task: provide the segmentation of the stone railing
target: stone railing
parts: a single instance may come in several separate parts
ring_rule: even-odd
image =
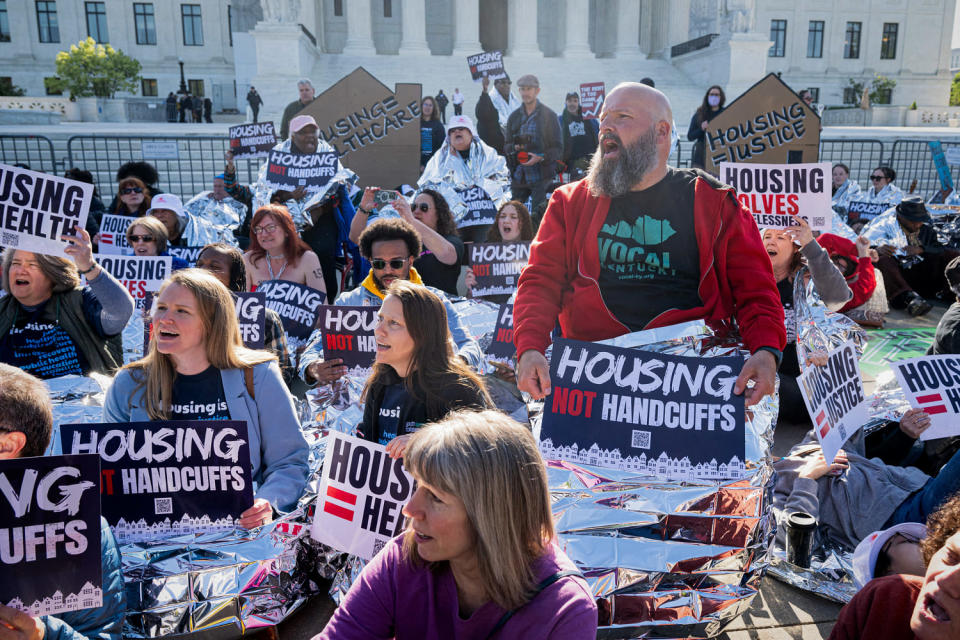
[[[23,97],[11,96],[0,97],[0,109],[52,112],[66,115],[68,109],[69,99],[61,96],[41,97],[21,96]]]
[[[900,126],[939,127],[956,126],[949,121],[957,122],[960,118],[960,107],[932,106],[920,106],[916,109],[910,109],[904,106],[876,105],[865,111],[857,107],[835,108],[829,108],[824,111],[822,122],[822,126]]]

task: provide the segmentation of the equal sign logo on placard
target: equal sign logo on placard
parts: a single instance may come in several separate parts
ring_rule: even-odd
[[[326,500],[324,504],[324,511],[334,516],[338,517],[347,521],[352,522],[356,512],[332,500],[355,506],[357,501],[357,495],[356,495],[329,485],[326,492]]]
[[[927,414],[934,414],[945,413],[948,411],[940,393],[935,393],[916,397],[916,401]]]
[[[820,438],[822,439],[826,437],[830,430],[830,424],[826,417],[826,413],[822,410],[818,415],[816,419],[816,423],[819,430]]]

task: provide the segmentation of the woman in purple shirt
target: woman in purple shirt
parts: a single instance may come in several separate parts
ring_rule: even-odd
[[[501,638],[591,640],[597,636],[597,611],[590,589],[567,556],[556,544],[544,466],[529,430],[502,413],[459,411],[413,434],[404,451],[404,464],[417,481],[417,490],[402,512],[409,518],[408,530],[387,544],[365,568],[318,639],[323,640],[386,639],[447,640]]]

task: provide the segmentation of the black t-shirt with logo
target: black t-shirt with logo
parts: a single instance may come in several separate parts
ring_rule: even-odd
[[[178,420],[230,420],[230,415],[219,369],[212,365],[199,374],[189,375],[178,374],[174,382],[171,410],[171,419]]]
[[[404,408],[409,402],[410,397],[405,385],[402,382],[388,385],[384,389],[382,401],[380,405],[377,420],[377,434],[379,443],[385,445],[398,436],[415,431],[418,425],[412,423],[400,425],[401,416],[405,413]]]
[[[5,336],[0,337],[0,361],[19,368],[41,379],[48,379],[70,374],[83,375],[91,369],[89,363],[71,338],[60,324],[43,320],[46,303],[33,307],[24,307],[24,311]]]
[[[642,330],[658,315],[670,309],[686,309],[703,306],[698,291],[701,276],[694,218],[695,172],[670,168],[666,176],[654,186],[642,191],[633,191],[611,200],[610,210],[598,236],[600,267],[599,285],[606,305],[616,318],[632,331]]]

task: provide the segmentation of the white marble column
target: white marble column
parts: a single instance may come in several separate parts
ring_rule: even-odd
[[[619,11],[617,23],[617,42],[614,52],[616,58],[633,58],[642,57],[639,45],[640,27],[640,3],[636,0],[619,0]]]
[[[405,55],[430,55],[430,50],[426,40],[425,23],[425,0],[403,0],[402,7],[402,41],[398,54]]]
[[[342,53],[350,55],[376,55],[376,49],[373,42],[371,20],[371,7],[370,0],[350,0],[345,2],[347,22],[347,36]]]
[[[575,58],[594,57],[589,45],[588,31],[589,27],[589,0],[566,0],[566,40],[563,52],[563,58]]]
[[[509,55],[514,56],[539,57],[543,56],[538,44],[537,0],[509,0],[508,21],[508,43]]]
[[[453,51],[453,55],[462,56],[467,56],[482,52],[482,48],[479,38],[479,0],[458,0],[454,5],[454,26],[455,30]]]
[[[650,23],[650,56],[659,57],[665,57],[669,58],[668,33],[669,29],[669,7],[668,0],[651,0]]]

